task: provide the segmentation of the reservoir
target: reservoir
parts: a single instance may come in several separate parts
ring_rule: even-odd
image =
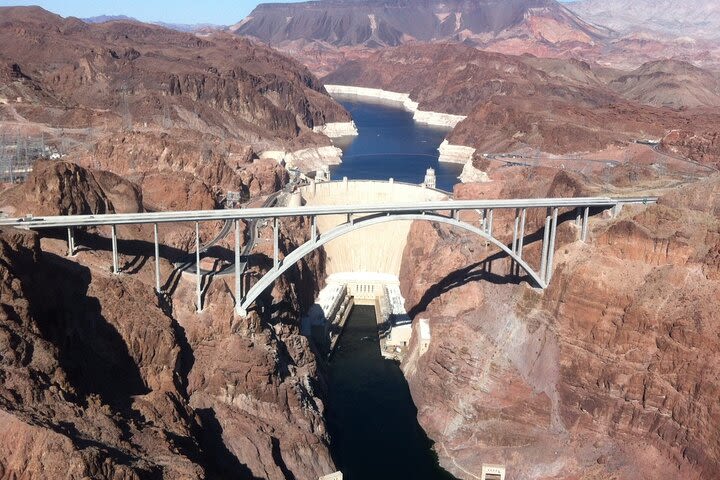
[[[332,442],[333,455],[337,468],[342,471],[346,480],[391,480],[402,479],[425,480],[442,480],[455,478],[439,466],[430,441],[416,420],[417,411],[414,405],[405,379],[396,361],[383,359],[379,346],[374,306],[355,306],[347,322],[329,366],[329,388],[328,421]]]
[[[358,136],[336,139],[335,144],[344,151],[342,163],[331,167],[331,177],[336,180],[346,177],[351,180],[356,179],[385,180],[392,178],[397,181],[418,184],[423,182],[427,168],[435,168],[437,180],[437,188],[451,192],[455,184],[459,182],[458,177],[462,171],[463,165],[438,161],[439,153],[437,149],[450,129],[421,124],[414,121],[412,113],[406,110],[399,104],[375,101],[360,101],[355,97],[338,97],[335,99],[350,112],[358,130]]]

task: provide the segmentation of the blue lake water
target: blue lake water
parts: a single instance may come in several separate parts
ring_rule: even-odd
[[[451,192],[462,170],[462,165],[437,161],[439,154],[437,149],[450,129],[429,126],[415,122],[412,117],[412,113],[397,105],[338,98],[337,100],[350,112],[358,129],[359,135],[355,137],[346,137],[336,140],[336,145],[343,150],[343,164],[331,167],[331,175],[334,181],[346,176],[350,179],[386,180],[392,178],[397,181],[419,184],[424,180],[426,169],[430,167],[435,169],[438,188]]]

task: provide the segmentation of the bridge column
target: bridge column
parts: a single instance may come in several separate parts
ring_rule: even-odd
[[[274,268],[277,268],[279,264],[279,236],[278,219],[276,216],[273,220],[274,250],[273,249],[274,254],[273,261]]]
[[[488,214],[487,224],[487,228],[486,231],[489,236],[492,236],[493,226],[493,209],[489,209]]]
[[[111,239],[112,249],[113,271],[114,275],[119,273],[118,258],[117,241],[117,237],[116,226],[112,224],[111,229]]]
[[[317,220],[316,216],[312,216],[311,219],[311,240],[313,243],[317,241],[317,236],[318,238],[317,231]]]
[[[581,227],[582,225],[582,209],[579,207],[577,207],[576,210],[576,217],[575,222],[578,227]]]
[[[240,266],[240,219],[235,219],[235,267],[235,297],[236,309],[239,313],[240,306],[242,302],[242,274]]]
[[[481,222],[481,230],[485,232],[487,231],[487,223],[488,209],[483,209],[482,217]]]
[[[521,209],[520,230],[518,241],[517,252],[516,252],[519,258],[522,259],[522,256],[524,244],[525,229],[526,219],[526,208]]]
[[[515,209],[514,227],[513,231],[512,250],[513,254],[517,253],[517,248],[519,228],[519,224],[520,220],[519,216],[520,212],[519,209]]]
[[[542,247],[542,251],[540,273],[540,277],[544,283],[546,276],[546,272],[548,252],[549,237],[550,233],[551,221],[550,208],[547,208],[546,215],[544,231]]]
[[[548,257],[546,275],[544,279],[545,283],[548,285],[552,277],[553,271],[553,265],[556,236],[558,208],[553,208],[552,219],[552,223],[550,233],[550,240],[548,252]]]
[[[67,229],[68,237],[68,256],[74,256],[75,252],[74,232],[72,227],[68,227]]]
[[[582,224],[581,237],[581,239],[584,243],[587,239],[588,227],[589,207],[584,208]]]
[[[156,291],[159,295],[161,293],[160,278],[159,251],[158,228],[158,224],[154,223],[153,227],[154,235],[154,242],[155,264],[155,275]]]
[[[196,262],[196,284],[197,306],[197,311],[199,314],[202,310],[201,276],[200,255],[199,223],[199,222],[196,222]]]

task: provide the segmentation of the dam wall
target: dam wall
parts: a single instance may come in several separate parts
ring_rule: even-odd
[[[410,221],[397,221],[378,225],[369,226],[341,237],[330,242],[324,246],[326,254],[326,271],[328,275],[352,272],[356,274],[366,272],[388,274],[397,277],[400,272],[401,263],[411,223]],[[319,183],[301,188],[302,196],[307,205],[335,205],[388,203],[389,202],[419,202],[444,200],[448,198],[446,194],[440,191],[415,185],[393,182],[356,180]],[[338,225],[347,222],[346,216],[318,216],[318,229],[320,233],[326,232]]]

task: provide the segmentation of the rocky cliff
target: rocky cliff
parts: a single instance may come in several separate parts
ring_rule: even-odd
[[[298,317],[312,302],[325,267],[322,255],[314,255],[289,272],[262,300],[263,308],[242,319],[233,314],[232,279],[214,279],[206,289],[206,307],[200,315],[193,304],[195,285],[183,279],[173,264],[195,243],[187,225],[161,226],[163,295],[155,295],[151,229],[127,226],[118,227],[121,275],[111,274],[109,240],[101,228],[75,232],[79,252],[73,257],[65,257],[64,232],[43,232],[42,238],[31,232],[0,228],[0,461],[0,478],[138,479],[151,478],[215,479],[226,478],[315,479],[334,470],[324,423],[324,386],[312,348],[299,331]],[[103,213],[142,208],[142,198],[133,184],[107,172],[91,171],[66,162],[50,162],[35,170],[28,182],[5,193],[1,198],[19,214]],[[284,253],[307,238],[310,226],[299,221],[283,223],[281,247]],[[260,248],[252,269],[260,271],[268,268],[267,244]],[[201,242],[214,236],[213,225],[204,225]],[[272,192],[273,184],[258,187]]]
[[[591,220],[590,242],[578,242],[578,230],[568,221],[560,223],[555,272],[549,289],[537,292],[510,274],[506,259],[482,247],[473,237],[417,222],[406,250],[402,288],[408,310],[417,318],[429,318],[433,337],[429,349],[422,357],[415,343],[403,366],[419,411],[419,420],[434,442],[442,464],[460,478],[476,478],[483,463],[506,464],[510,478],[658,478],[666,475],[713,479],[720,467],[717,407],[718,378],[716,297],[720,294],[718,279],[720,180],[717,176],[663,196],[656,206],[626,209],[616,218],[603,217]],[[541,214],[529,221],[529,259],[537,262]],[[562,195],[585,186],[557,177],[545,191]],[[503,239],[512,233],[499,227]],[[507,197],[518,187],[507,186]]]
[[[177,172],[194,177],[198,190],[209,189],[216,202],[227,189],[248,194],[252,163],[262,150],[296,150],[330,145],[329,138],[313,131],[327,124],[350,121],[348,113],[328,96],[320,82],[305,67],[271,49],[227,33],[192,34],[127,20],[92,25],[73,18],[63,18],[36,7],[0,8],[0,119],[14,138],[40,138],[49,149],[45,154],[61,155],[88,168],[107,170],[133,179],[137,184],[145,173],[170,177]]]
[[[601,29],[584,22],[554,0],[514,0],[508,1],[484,0],[469,2],[454,0],[441,2],[432,0],[416,1],[397,0],[365,1],[333,0],[329,1],[283,4],[262,4],[255,8],[247,18],[231,28],[237,34],[255,37],[271,44],[300,40],[322,41],[336,46],[363,45],[372,47],[385,46],[394,46],[411,41],[423,41],[474,40],[496,38],[524,28],[543,19],[551,20],[566,27],[569,40],[590,40],[606,33]]]
[[[327,74],[343,62],[366,57],[379,49],[422,42],[462,44],[483,50],[515,55],[528,54],[546,58],[574,58],[630,70],[650,61],[672,58],[715,69],[720,65],[720,44],[717,33],[718,7],[702,0],[680,3],[667,0],[659,3],[647,0],[629,5],[623,1],[585,0],[568,3],[544,0],[415,1],[339,0],[324,0],[312,2],[260,4],[249,16],[228,29],[232,32],[260,40],[298,58],[318,74]]]

